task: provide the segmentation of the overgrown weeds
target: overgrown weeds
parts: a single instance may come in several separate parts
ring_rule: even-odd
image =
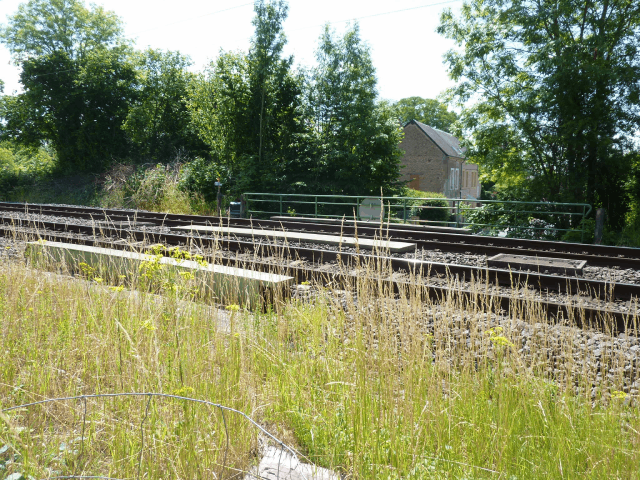
[[[347,478],[380,479],[465,478],[637,478],[640,455],[640,417],[635,396],[628,384],[638,377],[638,363],[630,362],[625,351],[612,347],[603,350],[593,368],[579,359],[590,354],[576,347],[576,329],[549,327],[542,313],[530,308],[525,317],[515,311],[510,318],[492,315],[485,285],[478,283],[476,300],[467,304],[453,296],[434,301],[425,300],[423,286],[393,294],[385,291],[375,267],[337,292],[315,283],[313,301],[279,301],[267,312],[212,308],[191,302],[189,295],[157,295],[129,289],[143,280],[118,291],[91,277],[81,280],[40,273],[14,262],[0,269],[0,403],[3,408],[43,399],[87,394],[125,392],[163,392],[212,401],[243,411],[300,449],[315,463],[336,469]],[[227,426],[230,443],[224,478],[233,477],[256,460],[258,432],[245,419],[179,400],[153,399],[148,406],[146,397],[90,399],[84,402],[60,402],[8,412],[0,418],[0,462],[5,476],[18,472],[38,478],[79,474],[131,478],[140,470],[144,478],[221,478]],[[608,365],[618,374],[601,379]],[[533,331],[523,347],[524,330]],[[131,272],[140,278],[146,271]]]
[[[215,210],[214,206],[207,203],[200,194],[188,191],[181,186],[181,174],[182,164],[177,162],[169,165],[144,165],[137,167],[131,165],[119,164],[113,167],[105,177],[101,205],[105,207],[121,207],[181,214],[212,214]]]

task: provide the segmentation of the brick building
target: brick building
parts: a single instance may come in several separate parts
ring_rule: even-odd
[[[411,120],[404,127],[404,138],[398,147],[406,153],[401,159],[403,167],[400,180],[408,181],[409,188],[424,191],[441,193],[450,198],[478,199],[480,195],[480,187],[478,179],[478,165],[465,163],[464,151],[460,146],[459,140],[450,134],[426,125],[415,120]]]

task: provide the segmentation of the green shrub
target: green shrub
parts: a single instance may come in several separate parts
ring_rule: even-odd
[[[587,219],[583,219],[578,227],[567,232],[562,236],[562,241],[578,243],[593,243],[594,239],[595,231],[595,218],[589,218]]]
[[[495,202],[497,203],[488,203],[476,208],[462,206],[462,212],[466,222],[474,233],[493,236],[503,235],[509,238],[517,238],[547,240],[559,240],[562,232],[557,229],[562,227],[562,221],[566,214],[552,214],[547,210],[555,204],[536,205],[521,203],[517,204]],[[579,234],[573,232],[574,236]]]
[[[228,173],[225,167],[221,166],[215,162],[198,157],[182,165],[179,182],[180,188],[185,191],[200,195],[208,202],[212,203],[216,201],[218,188],[215,184],[219,177],[223,184],[223,194],[228,194],[227,189],[229,185],[228,177]]]
[[[123,164],[116,165],[106,176],[104,184],[101,205],[105,207],[122,207],[173,213],[192,214],[209,214],[216,210],[200,194],[188,191],[181,185],[182,165],[178,162],[168,165],[144,165],[136,167]]]
[[[410,212],[411,217],[417,216],[422,221],[445,223],[451,220],[451,211],[449,203],[443,194],[432,192],[427,192],[406,188],[402,196],[416,198],[407,204],[411,207]],[[425,197],[427,200],[420,199]]]
[[[52,154],[44,147],[38,148],[27,148],[19,146],[10,141],[4,141],[0,143],[0,199],[10,200],[14,191],[21,189],[28,185],[32,185],[49,175],[54,171],[55,165],[55,160]]]

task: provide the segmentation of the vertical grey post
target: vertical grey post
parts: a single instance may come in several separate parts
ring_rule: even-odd
[[[406,198],[404,199],[403,200],[403,223],[406,224],[407,222],[407,202]]]
[[[459,224],[460,206],[460,200],[458,200],[456,204],[456,228],[459,228]]]
[[[594,244],[601,244],[602,240],[603,234],[604,223],[606,219],[606,209],[602,208],[598,208],[596,211],[596,220],[594,240]]]
[[[581,231],[581,243],[584,243],[585,227],[584,223],[586,206],[583,206],[582,216],[581,218],[581,222],[580,222],[582,226]]]
[[[282,197],[282,195],[280,195],[279,198],[279,208],[280,216],[284,215],[283,214]]]
[[[317,218],[318,216],[318,197],[316,196],[313,198],[315,199],[314,202],[315,213],[314,217]]]

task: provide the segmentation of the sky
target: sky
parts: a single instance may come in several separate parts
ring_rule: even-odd
[[[443,54],[455,45],[435,32],[442,10],[449,7],[455,12],[460,9],[463,0],[406,0],[399,2],[376,0],[289,0],[289,15],[283,26],[288,41],[285,54],[294,56],[295,64],[311,68],[315,63],[315,50],[324,25],[329,22],[338,34],[343,33],[349,22],[359,21],[361,38],[371,47],[372,60],[377,72],[379,98],[393,101],[412,96],[434,98],[453,85],[443,63]],[[253,0],[151,0],[98,0],[92,2],[116,13],[123,21],[126,37],[133,39],[138,49],[150,48],[178,51],[192,58],[194,71],[200,71],[223,50],[248,50],[252,34]],[[20,90],[19,69],[11,64],[10,54],[4,46],[0,46],[0,77],[5,83],[5,94]],[[22,0],[0,0],[0,22],[6,25],[7,17],[15,13]]]

